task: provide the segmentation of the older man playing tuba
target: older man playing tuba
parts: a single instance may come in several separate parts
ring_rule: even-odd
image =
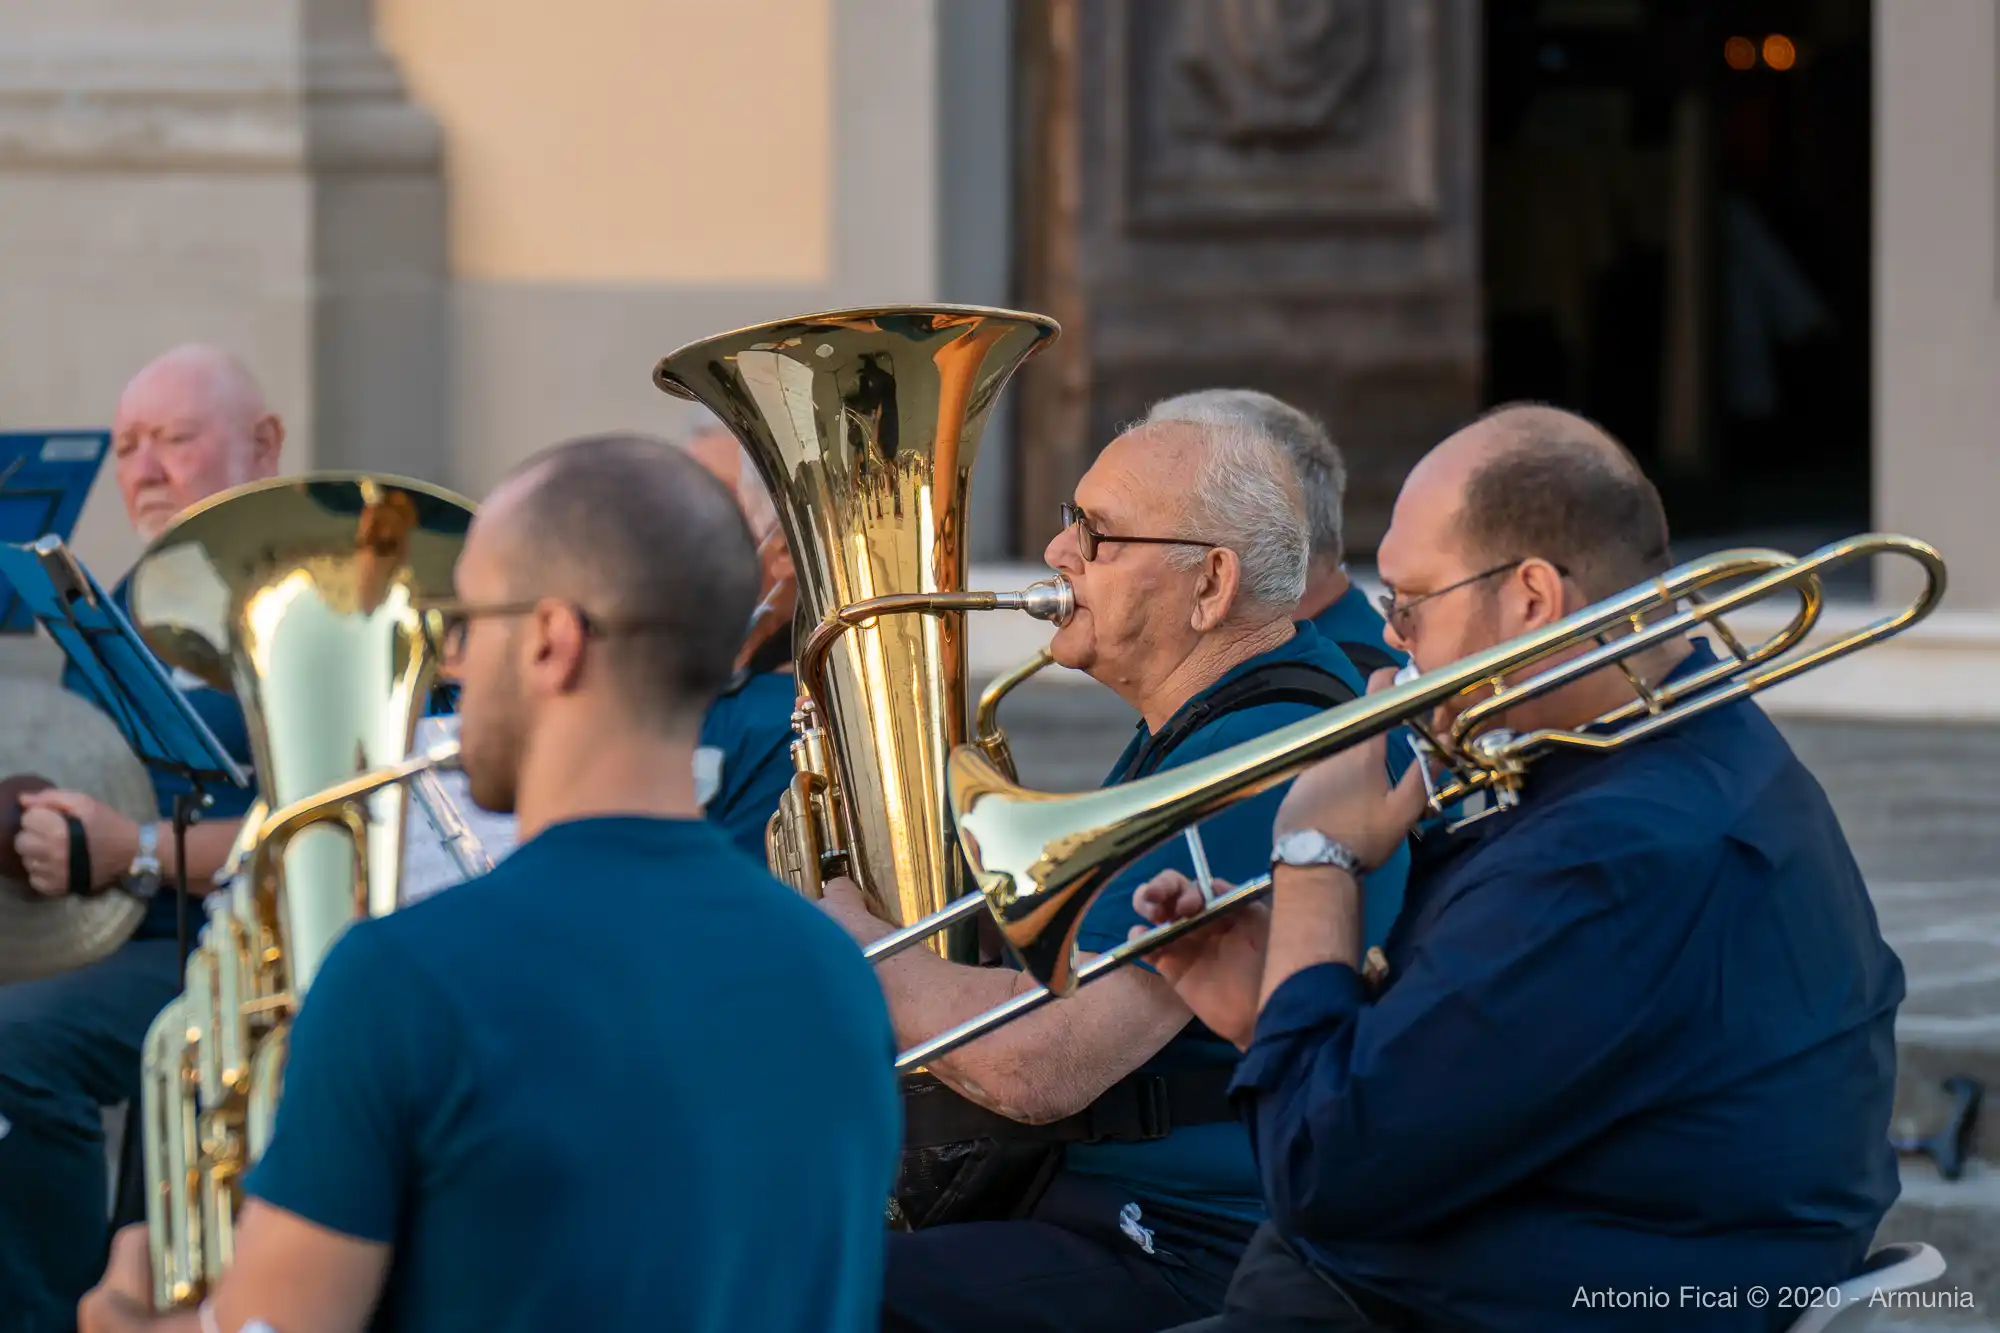
[[[1031,1136],[1049,1155],[1033,1186],[974,1215],[1008,1219],[928,1226],[890,1237],[884,1322],[887,1329],[1145,1331],[1218,1310],[1228,1274],[1263,1215],[1247,1135],[1222,1096],[1236,1053],[1197,1023],[1163,978],[1141,966],[1119,970],[1070,1000],[1003,1027],[930,1064],[928,1072],[990,1120],[992,1141]],[[1172,399],[1109,444],[1083,479],[1044,558],[1074,584],[1077,611],[1051,641],[1057,662],[1090,674],[1136,709],[1142,720],[1106,782],[1121,783],[1206,756],[1357,696],[1364,682],[1340,651],[1294,614],[1305,584],[1308,543],[1299,478],[1264,416],[1219,392]],[[900,1043],[912,1045],[1034,986],[1013,969],[966,966],[911,949],[878,967]],[[1244,878],[1264,868],[1280,787],[1208,820],[1202,827],[1216,874]],[[1162,869],[1190,867],[1186,844],[1177,841],[1134,864],[1097,899],[1078,936],[1084,950],[1111,949],[1138,923],[1132,890]],[[832,881],[822,904],[864,943],[888,932],[849,881]],[[924,1123],[941,1098],[910,1099],[908,1143],[937,1142]],[[1387,902],[1400,895],[1401,860],[1371,876],[1370,893]]]
[[[104,1146],[99,1108],[138,1096],[141,1045],[153,1017],[182,987],[175,895],[165,888],[179,873],[169,820],[188,782],[175,774],[154,773],[159,819],[137,824],[88,793],[50,789],[27,796],[16,846],[33,890],[50,898],[119,886],[151,900],[130,942],[95,964],[54,976],[0,987],[0,1292],[0,1327],[27,1333],[70,1328],[77,1299],[101,1268],[107,1232]],[[285,433],[249,370],[221,349],[192,345],[169,350],[133,375],[117,401],[113,431],[115,479],[133,531],[151,541],[184,509],[225,489],[275,474]],[[230,848],[252,793],[224,788],[185,839],[189,891],[205,895]],[[184,685],[187,700],[240,763],[251,761],[248,735],[238,700],[223,691]],[[103,706],[73,666],[64,675],[64,687]],[[73,859],[72,828],[83,833],[82,855]],[[112,592],[122,608],[128,603],[123,581]],[[90,883],[74,882],[81,861]]]

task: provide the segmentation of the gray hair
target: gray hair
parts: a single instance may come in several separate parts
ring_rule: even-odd
[[[1311,558],[1337,562],[1344,557],[1343,519],[1347,474],[1344,458],[1325,425],[1316,417],[1267,393],[1246,389],[1214,389],[1183,395],[1159,406],[1168,408],[1191,403],[1197,410],[1219,415],[1234,415],[1285,453],[1297,473],[1305,511]]]
[[[1294,606],[1305,592],[1309,547],[1303,487],[1291,457],[1281,414],[1294,411],[1268,396],[1247,391],[1219,389],[1187,393],[1155,403],[1138,425],[1182,424],[1202,430],[1210,445],[1189,493],[1185,519],[1192,535],[1237,553],[1244,595],[1251,603],[1265,607]],[[1171,547],[1167,559],[1178,568],[1192,567],[1203,558],[1200,548]]]

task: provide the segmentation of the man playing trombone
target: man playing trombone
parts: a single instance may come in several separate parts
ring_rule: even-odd
[[[1886,1133],[1894,1087],[1894,1017],[1905,983],[1826,797],[1758,708],[1739,700],[1609,752],[1555,751],[1533,764],[1517,805],[1423,837],[1414,854],[1405,911],[1390,939],[1388,983],[1372,997],[1359,977],[1364,872],[1399,847],[1426,804],[1417,772],[1391,790],[1381,773],[1382,737],[1325,759],[1295,780],[1277,816],[1271,906],[1238,910],[1153,955],[1188,1007],[1244,1053],[1230,1092],[1252,1135],[1271,1221],[1250,1244],[1221,1314],[1182,1333],[1292,1328],[1536,1330],[1663,1327],[1659,1308],[1603,1296],[1689,1285],[1736,1299],[1673,1306],[1673,1328],[1768,1330],[1798,1316],[1744,1299],[1751,1288],[1828,1287],[1856,1273],[1899,1185]],[[1436,448],[1407,479],[1379,554],[1393,638],[1427,672],[1537,630],[1667,569],[1667,529],[1656,493],[1621,447],[1587,421],[1542,407],[1514,407],[1485,417]],[[1584,728],[1635,697],[1627,677],[1610,665],[1506,710],[1510,731]],[[1718,659],[1684,636],[1636,654],[1625,663],[1642,681],[1681,681]],[[1194,915],[1202,900],[1183,876],[1170,872],[1139,889],[1134,908],[1154,923]]]
[[[1199,1027],[1162,978],[1136,967],[927,1064],[928,1071],[974,1105],[926,1096],[908,1100],[911,1146],[968,1140],[934,1124],[976,1125],[986,1138],[1060,1144],[1060,1167],[987,1221],[927,1226],[890,1236],[884,1325],[899,1330],[1059,1329],[1139,1333],[1217,1310],[1227,1275],[1262,1215],[1247,1138],[1223,1097],[1234,1052]],[[1109,779],[1114,784],[1187,763],[1357,696],[1364,681],[1339,651],[1293,615],[1305,583],[1307,536],[1297,476],[1266,418],[1227,393],[1174,398],[1108,445],[1083,479],[1045,558],[1073,584],[1077,611],[1050,642],[1054,658],[1112,688],[1141,714],[1142,722]],[[913,948],[879,966],[900,1043],[911,1046],[1033,987],[1025,973],[951,963]],[[1218,874],[1247,874],[1264,866],[1279,789],[1203,825]],[[1130,891],[1163,866],[1190,866],[1189,852],[1179,842],[1140,862],[1100,898],[1078,937],[1086,950],[1113,948],[1135,923]],[[865,943],[889,933],[848,881],[831,880],[822,903]],[[1403,864],[1393,860],[1370,878],[1383,934],[1399,897]]]

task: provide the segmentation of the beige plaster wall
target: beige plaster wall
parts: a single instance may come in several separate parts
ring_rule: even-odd
[[[378,33],[418,97],[445,125],[452,269],[476,281],[583,283],[818,283],[830,266],[831,0],[564,0],[377,0]]]
[[[2000,212],[1996,212],[1996,179],[2000,177],[2000,104],[1996,104],[1996,78],[2000,78],[2000,26],[1992,0],[1878,0],[1876,7],[1876,407],[1874,429],[1875,523],[1928,540],[1939,547],[1951,568],[1948,608],[2000,609],[2000,360]]]
[[[529,452],[570,435],[608,429],[677,430],[687,410],[651,385],[655,361],[684,342],[736,327],[818,309],[944,299],[938,288],[937,0],[569,0],[377,0],[380,39],[395,55],[417,97],[445,126],[452,256],[450,483],[477,497]]]

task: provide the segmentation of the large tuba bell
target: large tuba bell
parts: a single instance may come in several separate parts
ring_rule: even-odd
[[[291,1020],[329,948],[352,920],[393,910],[398,898],[406,793],[391,783],[416,771],[406,756],[438,666],[421,600],[444,597],[473,511],[469,500],[424,483],[389,476],[321,473],[239,486],[188,510],[148,547],[131,579],[132,620],[160,659],[238,697],[248,725],[260,798],[236,843],[234,888],[207,898],[208,921],[186,965],[184,991],[153,1023],[144,1050],[141,1112],[156,1306],[163,1310],[193,1303],[229,1265],[241,1178],[270,1139]]]
[[[1058,325],[1044,316],[977,307],[913,306],[826,312],[727,333],[678,349],[657,363],[656,385],[708,407],[741,440],[771,493],[799,573],[801,626],[811,629],[794,651],[799,691],[794,781],[770,827],[767,844],[773,871],[811,897],[833,873],[852,875],[887,920],[909,927],[972,891],[945,796],[947,758],[967,737],[965,610],[1016,609],[1059,622],[1070,614],[1069,586],[1055,579],[1016,593],[966,592],[968,494],[979,439],[999,394],[1019,365],[1058,336]],[[926,942],[946,957],[969,960],[977,950],[968,915]],[[996,730],[981,737],[987,752],[1003,759],[1006,745]]]

